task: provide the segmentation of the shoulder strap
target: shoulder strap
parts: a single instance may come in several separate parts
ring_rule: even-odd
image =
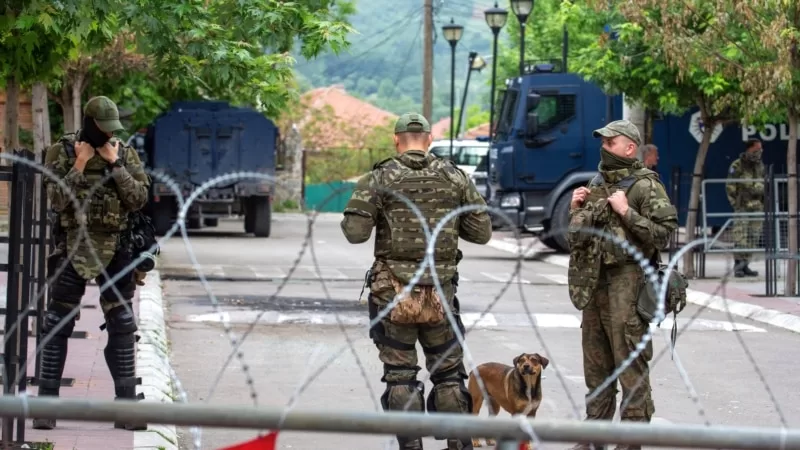
[[[389,157],[377,162],[374,164],[372,169],[374,170],[379,168],[388,162],[394,160],[394,157]]]
[[[74,145],[74,141],[68,138],[67,136],[74,136],[76,133],[71,133],[63,135],[59,139],[59,141],[62,145],[68,157],[68,158],[72,159],[76,157]]]
[[[601,174],[597,174],[591,179],[588,185],[589,186],[596,186],[602,184],[602,180],[603,181]]]

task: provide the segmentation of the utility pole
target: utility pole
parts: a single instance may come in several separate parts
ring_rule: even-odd
[[[424,6],[423,15],[424,19],[423,34],[423,89],[422,110],[423,115],[429,122],[432,121],[432,94],[433,72],[433,0],[424,0]]]

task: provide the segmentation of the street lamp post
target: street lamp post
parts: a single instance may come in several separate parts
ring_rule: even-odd
[[[461,105],[458,123],[455,133],[456,135],[460,134],[463,119],[465,112],[465,104],[469,86],[472,71],[480,71],[486,66],[486,62],[476,52],[472,51],[469,53],[468,66],[468,70],[466,78],[464,91],[462,95]]]
[[[525,64],[524,60],[525,50],[525,40],[526,22],[534,6],[534,0],[511,0],[511,7],[520,24],[520,52],[519,71],[520,75],[524,75],[524,70]]]
[[[452,17],[450,23],[443,26],[442,29],[444,37],[449,43],[451,47],[451,89],[450,112],[450,119],[451,123],[450,128],[450,149],[449,153],[451,162],[453,159],[453,150],[454,128],[455,123],[454,118],[455,90],[454,92],[455,74],[455,50],[458,42],[462,36],[463,30],[463,26],[454,24]]]
[[[498,38],[499,33],[506,23],[508,14],[507,10],[498,7],[497,1],[495,1],[494,7],[484,11],[486,22],[493,34],[493,44],[491,81],[490,104],[490,113],[489,136],[490,141],[494,141],[494,121],[495,103],[497,54]]]

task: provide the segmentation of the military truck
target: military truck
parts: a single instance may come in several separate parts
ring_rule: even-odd
[[[184,198],[205,184],[221,176],[245,171],[262,173],[274,177],[276,172],[276,154],[279,144],[279,129],[272,121],[254,109],[231,106],[228,102],[214,101],[173,102],[169,109],[160,115],[148,126],[144,139],[144,150],[148,169],[168,175],[177,184]],[[191,205],[186,216],[187,228],[195,229],[217,225],[220,217],[244,216],[244,233],[252,233],[257,237],[269,237],[271,229],[271,201],[274,196],[274,183],[267,179],[253,178],[232,178],[212,183]],[[154,176],[147,210],[159,235],[163,235],[173,226],[179,212],[174,190]]]

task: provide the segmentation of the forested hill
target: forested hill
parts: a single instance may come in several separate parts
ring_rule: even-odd
[[[414,110],[421,111],[422,99],[423,29],[423,0],[356,0],[357,13],[350,20],[357,33],[350,36],[351,48],[338,56],[327,54],[309,62],[302,57],[296,54],[298,79],[304,89],[341,84],[350,94],[396,114]],[[472,73],[466,106],[477,105],[488,111],[492,34],[484,19],[483,11],[495,5],[492,0],[434,0],[434,40],[433,123],[449,115],[450,95],[451,51],[449,43],[444,39],[441,27],[452,19],[464,27],[463,36],[456,48],[456,97],[455,108],[459,107],[466,77],[469,51],[476,51],[488,64],[482,71]],[[509,13],[509,20],[514,20],[513,15]]]

